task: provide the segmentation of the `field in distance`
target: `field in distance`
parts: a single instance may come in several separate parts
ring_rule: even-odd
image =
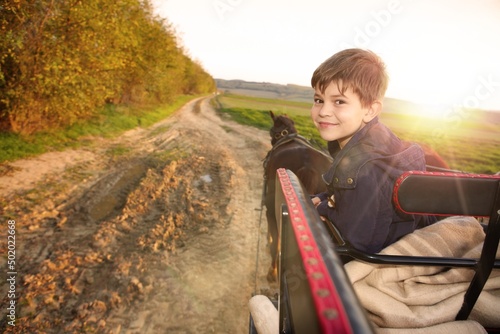
[[[500,171],[500,113],[485,112],[480,110],[458,111],[442,118],[437,118],[418,113],[409,108],[417,108],[415,104],[388,98],[384,103],[384,111],[380,117],[381,121],[394,131],[402,139],[427,144],[440,154],[448,163],[452,169],[470,172],[492,174]],[[309,94],[309,102],[305,102],[307,95],[303,93],[302,100],[286,98],[286,92],[282,92],[280,98],[268,96],[278,94],[274,91],[261,94],[268,97],[258,97],[258,91],[246,87],[239,89],[226,89],[219,87],[219,94],[214,100],[219,110],[239,122],[266,130],[270,129],[272,122],[268,111],[278,114],[288,114],[295,122],[299,133],[305,137],[310,139],[319,146],[326,147],[326,142],[320,138],[309,116],[312,98]],[[294,96],[301,95],[295,92]]]

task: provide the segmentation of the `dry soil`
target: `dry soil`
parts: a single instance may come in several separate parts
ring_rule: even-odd
[[[38,157],[3,165],[0,180],[0,214],[2,230],[0,234],[0,266],[5,283],[9,272],[15,270],[15,299],[9,297],[10,284],[1,283],[0,331],[12,333],[248,333],[248,301],[254,293],[275,294],[276,286],[267,282],[266,276],[270,258],[266,248],[266,230],[265,212],[260,212],[263,178],[262,161],[271,146],[267,132],[239,125],[218,114],[211,106],[209,97],[191,101],[167,119],[147,129],[139,127],[115,139],[85,138],[89,144],[82,149],[48,153]],[[8,220],[15,220],[15,268],[7,269]],[[7,307],[11,300],[15,300],[15,327],[8,324]]]

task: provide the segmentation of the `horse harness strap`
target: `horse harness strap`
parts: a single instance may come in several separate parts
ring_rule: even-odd
[[[296,133],[292,133],[290,134],[286,134],[288,135],[282,137],[273,145],[271,149],[267,154],[265,158],[263,163],[264,169],[264,179],[267,179],[267,164],[271,156],[273,151],[274,151],[281,146],[290,142],[295,141],[321,153],[328,157],[329,157],[326,153],[319,150],[315,147],[304,137]]]

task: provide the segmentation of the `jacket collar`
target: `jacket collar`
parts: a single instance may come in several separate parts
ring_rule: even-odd
[[[341,188],[352,189],[356,187],[359,171],[368,161],[375,161],[383,167],[389,174],[397,173],[399,169],[407,167],[402,165],[414,163],[412,162],[422,157],[421,149],[417,145],[403,142],[398,138],[385,126],[379,122],[378,117],[376,117],[354,135],[348,142],[344,148],[340,149],[338,142],[334,141],[328,143],[328,148],[330,153],[334,159],[333,163],[329,170],[323,176],[324,182],[330,187],[332,186]]]

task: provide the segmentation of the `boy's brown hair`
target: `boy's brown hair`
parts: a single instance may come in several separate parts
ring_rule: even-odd
[[[370,51],[355,48],[351,49],[346,49],[335,54],[322,63],[314,72],[311,80],[311,84],[314,89],[318,88],[323,94],[329,83],[336,82],[340,93],[344,94],[347,89],[351,88],[355,94],[357,94],[363,107],[367,107],[376,100],[382,100],[385,94],[388,84],[389,79],[385,69],[385,65],[381,59],[376,54]]]

